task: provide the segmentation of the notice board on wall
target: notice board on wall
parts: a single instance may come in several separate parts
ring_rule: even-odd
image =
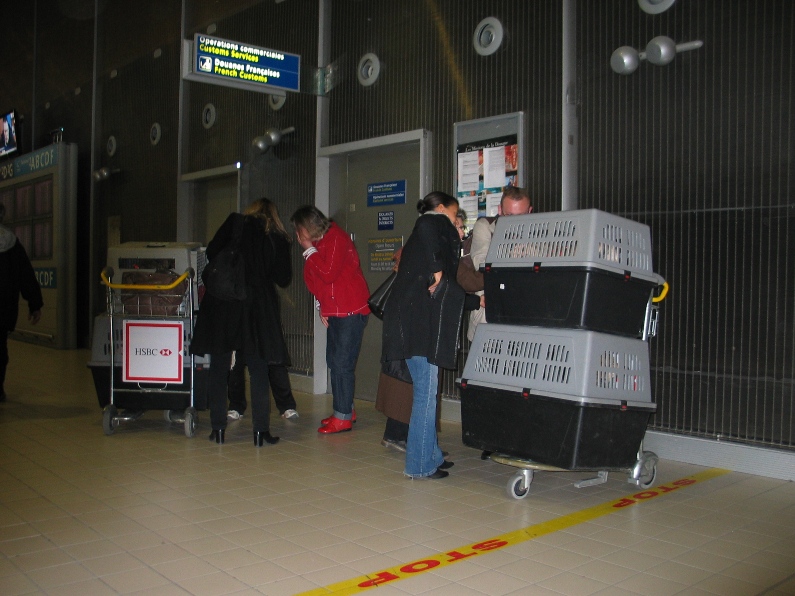
[[[454,141],[456,158],[454,188],[461,207],[467,214],[467,226],[471,227],[479,217],[496,215],[503,189],[507,186],[525,186],[525,132],[523,111],[504,115],[462,122],[454,123]]]

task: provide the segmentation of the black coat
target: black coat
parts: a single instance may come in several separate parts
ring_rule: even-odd
[[[29,311],[33,312],[42,308],[43,303],[41,290],[30,261],[24,248],[9,229],[0,226],[0,333],[13,331],[16,326],[18,315],[20,294],[28,303]]]
[[[398,272],[392,291],[384,309],[383,328],[382,362],[406,359],[415,356],[424,356],[431,364],[450,369],[455,367],[463,310],[477,308],[479,304],[479,296],[467,295],[455,280],[460,251],[460,239],[456,228],[445,214],[428,213],[419,217],[401,255]],[[427,289],[433,282],[433,273],[442,271],[442,280],[432,297]]]
[[[275,286],[286,287],[291,281],[292,273],[289,240],[279,233],[266,234],[260,219],[245,215],[241,243],[241,252],[244,256],[247,298],[243,301],[223,301],[206,292],[202,300],[197,319],[191,350],[194,354],[216,354],[239,350],[258,355],[270,363],[289,364],[290,360],[282,330],[279,297]],[[209,261],[219,253],[232,238],[235,218],[244,218],[242,214],[233,213],[227,218],[208,245],[206,254]]]

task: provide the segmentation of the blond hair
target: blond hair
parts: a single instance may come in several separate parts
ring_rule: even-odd
[[[290,238],[279,216],[276,204],[263,196],[250,204],[243,211],[244,215],[256,217],[262,224],[266,233],[279,233],[289,240]]]

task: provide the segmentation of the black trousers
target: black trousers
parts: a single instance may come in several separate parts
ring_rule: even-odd
[[[210,370],[208,381],[208,398],[210,410],[211,423],[213,430],[225,429],[227,425],[227,380],[232,358],[232,352],[211,355]],[[262,432],[269,431],[270,401],[268,394],[268,363],[257,356],[249,356],[247,364],[251,378],[252,414],[252,424],[254,432]]]
[[[387,420],[384,433],[383,438],[394,441],[407,441],[408,439],[409,424],[404,423],[392,418],[387,417]]]
[[[275,403],[281,415],[288,409],[296,410],[296,403],[291,388],[287,367],[280,364],[268,364],[268,381]],[[245,388],[245,369],[247,365],[246,356],[242,351],[237,351],[234,366],[229,372],[227,384],[229,405],[229,409],[243,414],[247,408]]]
[[[9,361],[8,346],[8,331],[0,328],[0,395],[4,394],[4,383],[6,375],[7,366]]]

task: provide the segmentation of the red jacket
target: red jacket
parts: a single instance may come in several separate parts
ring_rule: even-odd
[[[313,248],[305,250],[304,280],[309,290],[320,303],[320,314],[326,317],[341,317],[357,314],[367,315],[371,312],[367,304],[370,293],[362,272],[356,248],[349,236],[333,221],[331,226],[321,239],[313,243]]]

